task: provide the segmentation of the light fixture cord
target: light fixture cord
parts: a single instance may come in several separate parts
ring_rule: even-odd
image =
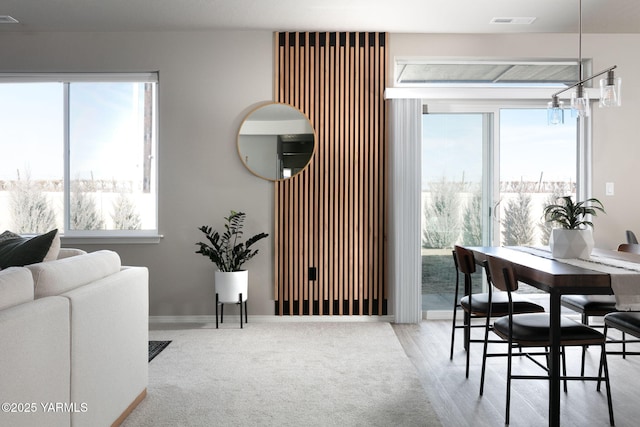
[[[559,95],[568,90],[576,87],[576,98],[583,98],[583,93],[584,83],[606,73],[607,73],[607,84],[611,86],[615,85],[613,70],[617,68],[616,64],[587,78],[584,78],[582,58],[582,0],[579,0],[579,77],[579,81],[565,88],[560,90],[552,95],[552,106],[555,107],[556,101]]]
[[[582,51],[582,0],[579,0],[579,81],[583,81],[583,72]]]

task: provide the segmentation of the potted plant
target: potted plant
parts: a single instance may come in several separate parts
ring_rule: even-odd
[[[260,233],[253,236],[243,242],[243,227],[246,214],[242,212],[230,211],[230,215],[224,218],[226,222],[224,226],[225,230],[222,234],[208,226],[202,226],[197,228],[204,233],[209,243],[201,242],[195,244],[200,248],[195,252],[207,257],[219,268],[215,273],[215,286],[218,302],[230,302],[241,303],[246,301],[248,292],[248,271],[242,269],[242,265],[258,254],[258,249],[252,248],[255,243],[269,235],[265,233]],[[237,298],[242,293],[242,302]]]
[[[598,212],[606,213],[602,204],[598,199],[592,198],[574,203],[571,196],[562,196],[561,203],[544,206],[543,214],[546,221],[553,223],[558,227],[553,229],[549,241],[553,257],[558,258],[589,258],[594,242],[592,234],[593,224],[590,220],[590,216],[596,217]]]

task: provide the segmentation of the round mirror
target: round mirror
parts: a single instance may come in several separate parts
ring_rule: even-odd
[[[315,134],[310,122],[300,110],[287,104],[275,103],[261,106],[249,113],[241,125],[238,135],[238,150],[241,160],[250,171],[260,177],[270,180],[282,180],[294,176],[305,168],[309,163],[315,150]]]

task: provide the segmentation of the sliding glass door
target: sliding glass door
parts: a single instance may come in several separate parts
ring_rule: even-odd
[[[486,106],[458,107],[429,105],[430,113],[423,115],[422,162],[422,293],[423,309],[433,313],[443,309],[450,312],[454,298],[455,272],[452,259],[452,249],[455,244],[476,245],[547,245],[549,229],[541,218],[543,205],[560,195],[576,194],[576,178],[577,129],[575,121],[570,120],[564,125],[551,127],[546,125],[546,109],[521,107],[505,108]],[[474,283],[478,291],[482,285],[482,278],[479,273]]]
[[[565,195],[575,196],[576,192],[577,149],[576,122],[555,126],[546,126],[546,109],[517,109],[500,109],[500,135],[499,192],[498,198],[500,207],[499,238],[493,243],[509,246],[547,246],[550,232],[550,226],[544,223],[542,213],[544,206]]]
[[[487,177],[493,130],[493,113],[437,113],[423,115],[422,178],[422,281],[423,310],[452,306],[455,278],[452,260],[452,249],[455,244],[482,245],[490,243],[489,204],[491,192],[487,185],[490,181]]]

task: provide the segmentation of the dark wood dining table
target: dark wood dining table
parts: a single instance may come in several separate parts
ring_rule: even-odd
[[[476,263],[481,265],[488,255],[504,259],[513,263],[518,280],[549,293],[550,339],[551,343],[549,365],[550,376],[549,393],[549,426],[560,426],[560,392],[561,388],[560,377],[560,317],[561,307],[560,300],[562,295],[572,294],[593,295],[612,294],[610,274],[572,265],[549,258],[540,256],[527,252],[526,248],[510,247],[465,247],[473,252]],[[640,255],[608,250],[594,249],[592,254],[605,257],[640,263]]]

